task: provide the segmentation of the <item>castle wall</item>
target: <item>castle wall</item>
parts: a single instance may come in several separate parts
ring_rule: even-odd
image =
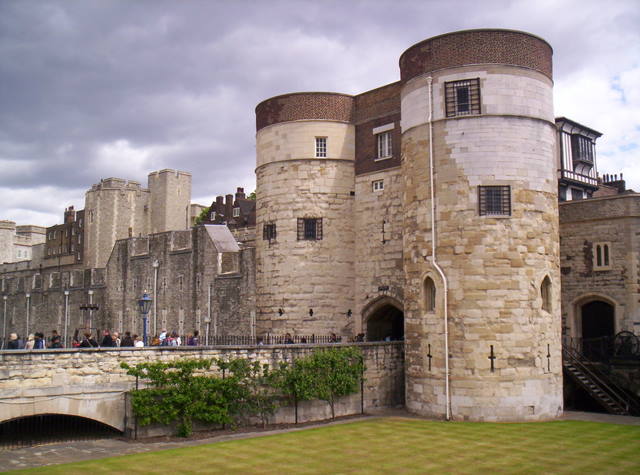
[[[97,304],[101,309],[92,312],[91,325],[95,328],[101,328],[102,313],[105,309],[105,300],[104,269],[87,269],[89,270],[50,267],[41,269],[28,269],[16,270],[0,274],[0,291],[6,298],[6,334],[16,331],[23,339],[30,333],[43,332],[48,338],[54,328],[64,338],[65,332],[69,343],[76,328],[83,328],[89,323],[89,312],[80,310],[80,306],[91,302]],[[0,316],[4,325],[5,311],[4,300],[0,300]],[[69,319],[64,319],[67,312]]]
[[[354,159],[354,125],[342,121],[352,109],[345,105],[350,96],[336,94],[314,93],[275,97],[262,103],[257,107],[257,183],[258,205],[256,211],[257,230],[256,251],[256,316],[258,333],[326,334],[333,332],[343,335],[351,335],[353,331],[352,319],[346,313],[354,307],[354,231],[353,225]],[[320,221],[315,228],[317,239],[305,239],[303,223],[304,218]],[[316,137],[326,137],[327,148],[326,157],[316,158]],[[275,239],[264,239],[264,225],[275,225],[278,232]],[[290,115],[289,101],[296,104],[301,102],[310,105],[296,110],[298,115]]]
[[[148,318],[148,331],[150,335],[159,334],[163,328],[183,335],[199,330],[202,342],[207,335],[248,335],[251,331],[252,313],[255,307],[254,251],[249,246],[239,251],[237,271],[222,275],[218,274],[218,253],[203,227],[199,226],[188,231],[175,231],[156,234],[143,238],[136,238],[117,241],[107,265],[108,286],[107,299],[108,310],[103,323],[104,327],[118,329],[142,335],[142,320],[139,313],[137,301],[145,291],[154,299]],[[155,277],[154,262],[157,262],[157,281]]]
[[[369,308],[384,297],[390,297],[400,304],[404,301],[403,241],[402,236],[403,227],[402,196],[404,188],[404,180],[401,167],[359,175],[356,178],[356,197],[354,217],[356,233],[356,257],[355,261],[356,285],[355,293],[356,301],[354,312],[356,323],[355,334],[366,333],[366,319],[369,313]],[[373,191],[373,182],[383,180],[383,190]]]
[[[563,331],[566,336],[579,339],[582,335],[581,306],[593,300],[605,301],[614,307],[614,332],[629,331],[640,334],[640,294],[637,283],[640,278],[640,194],[626,194],[612,197],[595,198],[587,200],[564,202],[559,205],[560,221]],[[607,243],[609,248],[610,265],[602,268],[597,268],[594,253],[594,243]]]
[[[447,279],[448,327],[451,411],[453,419],[490,420],[532,420],[556,417],[562,409],[560,318],[560,290],[556,180],[551,82],[544,74],[524,68],[519,64],[445,68],[426,59],[422,64],[433,78],[433,123],[437,244],[435,256]],[[402,128],[403,174],[405,179],[404,202],[405,329],[407,366],[407,408],[417,413],[442,417],[446,413],[443,282],[432,261],[428,113],[429,97],[426,75],[414,74],[414,63],[402,76],[409,79],[402,90]],[[467,114],[445,119],[444,82],[479,78],[481,113]],[[508,216],[479,216],[479,186],[508,186],[511,210]],[[542,309],[541,285],[546,275],[551,280],[550,310]],[[430,309],[424,282],[432,278],[436,288],[435,308]],[[404,58],[429,49],[424,42],[405,52]],[[474,63],[482,63],[484,58],[475,56]],[[441,58],[437,50],[432,58]],[[449,64],[457,66],[457,57]]]

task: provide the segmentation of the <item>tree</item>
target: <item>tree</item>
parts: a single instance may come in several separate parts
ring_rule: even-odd
[[[195,371],[206,371],[210,369],[213,360],[205,359],[192,359],[169,362],[142,363],[134,367],[122,362],[121,367],[127,370],[127,374],[148,380],[151,387],[132,391],[132,408],[141,425],[147,425],[155,422],[167,425],[173,423],[177,423],[177,435],[187,437],[192,433],[194,420],[217,424],[230,424],[234,422],[232,401],[237,401],[241,391],[235,378],[224,379],[204,374],[194,375]]]
[[[209,215],[210,207],[206,207],[201,210],[200,214],[196,217],[195,221],[195,225],[199,225],[200,224],[204,221],[208,220]]]
[[[279,368],[273,378],[273,382],[282,393],[284,397],[294,404],[295,423],[298,424],[298,405],[299,401],[309,400],[313,399],[315,394],[314,390],[316,379],[315,370],[311,362],[310,355],[296,360],[291,363],[281,363]]]
[[[328,403],[331,409],[332,420],[335,418],[335,403],[338,398],[358,392],[364,368],[362,352],[353,346],[348,348],[331,348],[313,353],[311,357],[311,365],[315,371],[314,395]]]

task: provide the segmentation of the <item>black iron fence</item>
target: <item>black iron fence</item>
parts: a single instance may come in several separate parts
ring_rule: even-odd
[[[563,343],[564,347],[576,352],[591,361],[598,362],[609,362],[613,360],[619,360],[640,361],[640,337],[629,331],[622,331],[615,335],[596,338],[589,338],[571,337],[565,338]]]
[[[301,344],[318,344],[341,343],[346,341],[343,337],[332,334],[326,335],[317,335],[313,334],[307,335],[276,335],[269,334],[262,336],[238,335],[209,335],[208,340],[204,336],[200,336],[197,345],[189,345],[190,337],[182,335],[179,339],[172,339],[171,343],[167,341],[163,344],[152,345],[153,339],[150,339],[148,346],[152,347],[183,346],[234,346],[243,345],[247,346],[262,345]],[[3,349],[7,349],[7,345],[2,346],[4,342],[0,337],[0,345]],[[358,340],[354,338],[347,341],[364,341],[363,339]],[[76,347],[67,347],[66,350],[73,349],[81,349]],[[105,349],[117,349],[112,347],[99,347]],[[96,339],[99,344],[101,342]]]

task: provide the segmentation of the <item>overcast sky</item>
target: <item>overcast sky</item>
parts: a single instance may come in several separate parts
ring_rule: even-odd
[[[547,40],[554,47],[555,111],[605,134],[597,143],[599,172],[624,173],[628,186],[640,192],[640,38],[640,3],[636,0],[416,1],[390,0],[241,1],[151,0],[0,0],[0,218],[27,224],[51,225],[62,221],[64,207],[84,208],[84,192],[101,178],[116,177],[139,180],[146,186],[148,171],[173,167],[193,173],[192,201],[208,205],[216,195],[230,193],[242,185],[248,193],[255,188],[255,105],[270,96],[297,91],[334,91],[355,94],[399,80],[398,60],[401,53],[414,43],[432,36],[461,29],[496,27],[528,31]]]

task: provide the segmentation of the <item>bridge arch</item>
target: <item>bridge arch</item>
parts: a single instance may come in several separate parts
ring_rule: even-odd
[[[14,448],[39,445],[44,443],[97,439],[121,436],[122,432],[110,426],[94,420],[82,417],[59,414],[40,414],[8,420],[0,423],[0,447]]]
[[[8,400],[0,397],[0,424],[11,421],[33,416],[37,416],[50,414],[54,415],[73,416],[98,422],[121,432],[125,430],[124,412],[125,406],[125,396],[123,392],[103,392],[90,394],[77,393],[65,394],[68,388],[62,387],[58,388],[49,388],[46,395],[37,395],[31,390],[20,398]]]
[[[368,341],[382,341],[386,339],[395,340],[404,340],[404,316],[402,304],[396,299],[390,296],[381,296],[368,303],[362,310],[363,330]]]

